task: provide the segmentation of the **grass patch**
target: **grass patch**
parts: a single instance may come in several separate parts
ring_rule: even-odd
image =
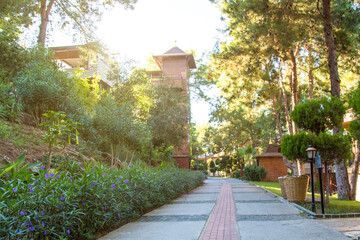
[[[330,197],[330,203],[328,207],[325,207],[325,213],[328,214],[334,214],[355,213],[360,213],[360,202],[356,201],[343,200],[339,200],[337,199],[337,195],[334,195]],[[251,182],[262,187],[280,196],[282,196],[280,185],[278,182],[265,182],[253,181]],[[311,210],[311,203],[301,203],[300,205],[307,209]],[[316,203],[316,207],[317,213],[321,213],[321,205],[320,203]],[[320,198],[320,194],[316,193],[315,194],[315,198]],[[307,192],[307,196],[311,197],[311,192]]]
[[[4,122],[6,121],[0,121],[0,138],[8,139],[12,142],[15,147],[22,148],[26,147],[28,143],[31,143],[37,145],[44,143],[43,139],[37,137],[34,131],[30,132],[28,131],[30,130],[25,130],[23,126],[15,124],[13,125],[9,125]]]
[[[257,181],[253,181],[251,182],[262,187],[280,196],[282,196],[280,185],[278,182],[265,182]]]

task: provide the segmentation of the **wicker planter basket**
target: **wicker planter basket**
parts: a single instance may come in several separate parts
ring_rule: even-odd
[[[305,202],[307,190],[308,188],[309,177],[305,175],[306,176],[295,177],[297,176],[292,176],[286,177],[284,182],[286,195],[288,200],[294,202]]]
[[[287,198],[285,186],[285,179],[289,176],[281,176],[283,177],[278,177],[278,179],[280,186],[282,194],[282,196],[285,200]]]

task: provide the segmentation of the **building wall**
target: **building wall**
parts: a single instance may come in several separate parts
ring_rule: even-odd
[[[187,60],[186,58],[182,56],[183,57],[167,57],[163,59],[163,74],[165,78],[169,81],[171,86],[182,88],[183,91],[187,91],[187,71],[188,67],[187,64]]]
[[[174,156],[174,159],[177,164],[178,164],[179,168],[191,169],[189,167],[190,164],[189,163],[189,157],[187,156]]]
[[[287,168],[283,162],[283,159],[280,157],[272,158],[268,158],[264,157],[266,158],[260,158],[260,166],[264,167],[268,172],[264,181],[278,181],[278,177],[282,176],[287,175]]]

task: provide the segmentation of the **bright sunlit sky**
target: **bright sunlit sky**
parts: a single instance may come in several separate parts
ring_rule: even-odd
[[[118,6],[104,14],[103,19],[98,25],[97,35],[105,45],[112,51],[121,55],[122,57],[135,60],[138,66],[145,67],[146,61],[149,56],[161,54],[165,52],[176,45],[183,50],[187,51],[191,49],[196,50],[196,55],[199,57],[204,53],[212,51],[216,42],[221,35],[217,29],[224,29],[224,22],[220,21],[221,14],[216,5],[207,0],[139,0],[135,5],[135,10],[125,10],[122,6]],[[192,120],[199,124],[208,121],[209,105],[204,102],[200,102],[192,101]],[[52,46],[61,46],[73,44],[71,37],[61,37],[57,37]]]

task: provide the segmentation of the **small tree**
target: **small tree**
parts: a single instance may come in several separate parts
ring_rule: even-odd
[[[48,143],[49,149],[48,165],[48,169],[50,169],[52,156],[53,148],[57,146],[61,146],[62,150],[59,154],[64,151],[66,146],[71,143],[71,139],[76,139],[76,144],[78,144],[78,123],[70,119],[66,118],[66,114],[59,112],[49,111],[45,114],[43,114],[47,121],[39,125],[44,129],[44,134],[42,135],[47,143]]]
[[[297,127],[307,130],[317,135],[321,132],[323,132],[327,129],[332,129],[337,126],[341,125],[346,109],[340,99],[333,97],[329,98],[325,97],[320,98],[322,99],[314,99],[310,101],[306,101],[300,104],[296,105],[294,109],[291,113],[291,116]]]
[[[351,157],[351,140],[350,136],[346,135],[340,134],[333,135],[328,133],[321,133],[314,139],[314,145],[318,152],[320,152],[322,162],[323,162],[325,170],[325,180],[326,200],[325,204],[327,205],[329,204],[330,186],[330,181],[327,169],[329,165],[330,166],[334,164],[334,158],[338,161],[343,161]]]
[[[285,135],[282,140],[281,145],[281,153],[290,161],[295,161],[300,160],[298,161],[303,162],[307,159],[307,155],[305,150],[308,148],[309,144],[312,144],[315,138],[315,134],[303,132],[300,132],[300,133],[292,135]],[[300,173],[299,168],[295,174],[300,175]]]

